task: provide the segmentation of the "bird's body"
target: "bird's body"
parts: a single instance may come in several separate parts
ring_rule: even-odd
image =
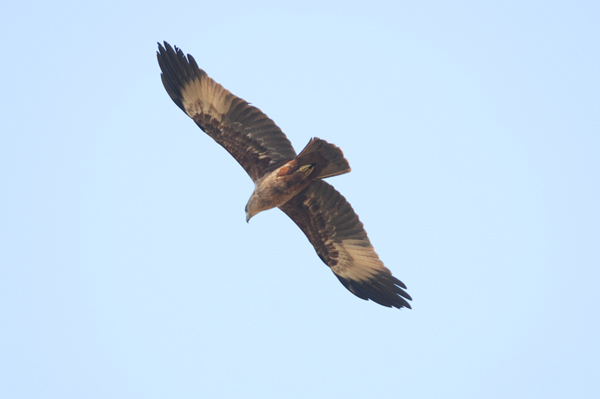
[[[267,173],[255,182],[255,189],[248,202],[246,209],[247,221],[256,214],[262,211],[283,206],[317,179],[350,172],[350,168],[340,149],[320,139],[314,138],[297,157],[274,170]]]
[[[303,165],[304,169],[296,168],[292,168],[289,164],[294,161],[290,161],[277,169],[267,174],[255,182],[255,188],[245,208],[247,222],[255,215],[263,211],[282,206],[311,183],[315,179],[311,179],[310,175],[314,168],[313,164]]]
[[[310,178],[310,172],[315,168],[309,165],[309,168],[302,171],[297,168],[294,170],[289,167],[289,163],[267,174],[255,182],[255,188],[245,208],[246,216],[246,221],[249,221],[252,217],[260,212],[268,210],[277,207],[282,206],[312,182]]]
[[[400,308],[411,306],[406,302],[412,298],[403,290],[407,287],[385,267],[374,250],[361,223],[348,202],[331,186],[321,179],[350,172],[350,167],[341,150],[336,146],[318,138],[312,138],[301,153],[297,155],[286,136],[263,112],[228,91],[208,77],[206,73],[198,67],[192,56],[185,57],[181,51],[165,42],[165,48],[159,44],[158,60],[162,73],[161,77],[165,88],[173,101],[211,137],[231,154],[246,171],[255,183],[255,189],[246,206],[246,220],[260,212],[277,207],[289,216],[305,234],[324,263],[330,267],[342,284],[358,297],[372,300],[384,306]]]

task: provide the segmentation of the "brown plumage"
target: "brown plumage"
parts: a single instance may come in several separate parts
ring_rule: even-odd
[[[166,43],[159,45],[158,60],[162,72],[161,77],[165,88],[173,101],[204,131],[231,154],[246,171],[255,183],[255,189],[246,206],[246,221],[259,212],[278,207],[292,219],[306,235],[323,262],[328,265],[343,285],[359,298],[368,299],[386,307],[409,308],[411,297],[405,292],[406,286],[392,275],[376,254],[358,217],[344,197],[322,179],[350,172],[350,167],[339,148],[318,138],[312,139],[298,156],[284,133],[260,110],[234,95],[210,78],[200,69],[191,55],[185,56],[181,50]]]

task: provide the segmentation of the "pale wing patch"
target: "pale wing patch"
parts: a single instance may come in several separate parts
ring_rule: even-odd
[[[377,274],[386,273],[390,273],[378,256],[371,245],[361,240],[342,240],[342,243],[333,243],[332,245],[339,254],[338,259],[338,264],[331,267],[332,271],[343,278],[358,281],[367,282],[375,279]],[[369,247],[364,247],[366,243]]]
[[[227,90],[210,78],[204,75],[200,78],[196,77],[185,86],[182,91],[182,103],[187,115],[193,119],[197,115],[208,115],[222,123],[222,116],[228,112],[231,106],[234,96]]]

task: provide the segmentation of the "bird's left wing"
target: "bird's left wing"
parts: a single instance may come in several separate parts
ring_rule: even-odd
[[[394,277],[379,258],[370,242],[362,223],[345,198],[329,184],[319,179],[279,208],[297,224],[307,237],[324,263],[329,266],[339,280],[347,289],[360,298],[369,299],[383,306],[399,308],[412,308],[407,301],[413,299],[403,290],[407,288],[401,281]]]
[[[191,55],[185,56],[178,47],[173,48],[165,42],[165,46],[159,45],[157,56],[162,73],[161,77],[165,88],[173,101],[189,116],[197,123],[199,127],[228,151],[241,165],[254,181],[282,164],[287,160],[295,158],[296,154],[291,144],[285,135],[275,123],[257,108],[231,93],[213,80],[199,67]]]

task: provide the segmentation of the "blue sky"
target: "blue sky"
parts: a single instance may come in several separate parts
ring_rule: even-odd
[[[358,397],[461,398],[598,398],[600,241],[600,118],[599,5],[585,1],[425,2],[242,2],[55,2],[32,2],[4,5],[0,14],[2,91],[0,133],[0,396],[8,398],[189,398],[208,397],[281,398]],[[202,69],[232,92],[258,106],[280,126],[298,151],[315,135],[342,147],[353,172],[329,180],[358,212],[379,255],[413,296],[413,310],[393,310],[353,297],[324,266],[298,228],[279,210],[262,213],[246,225],[243,208],[254,187],[242,168],[174,105],[160,84],[155,42],[165,40],[193,55]]]

